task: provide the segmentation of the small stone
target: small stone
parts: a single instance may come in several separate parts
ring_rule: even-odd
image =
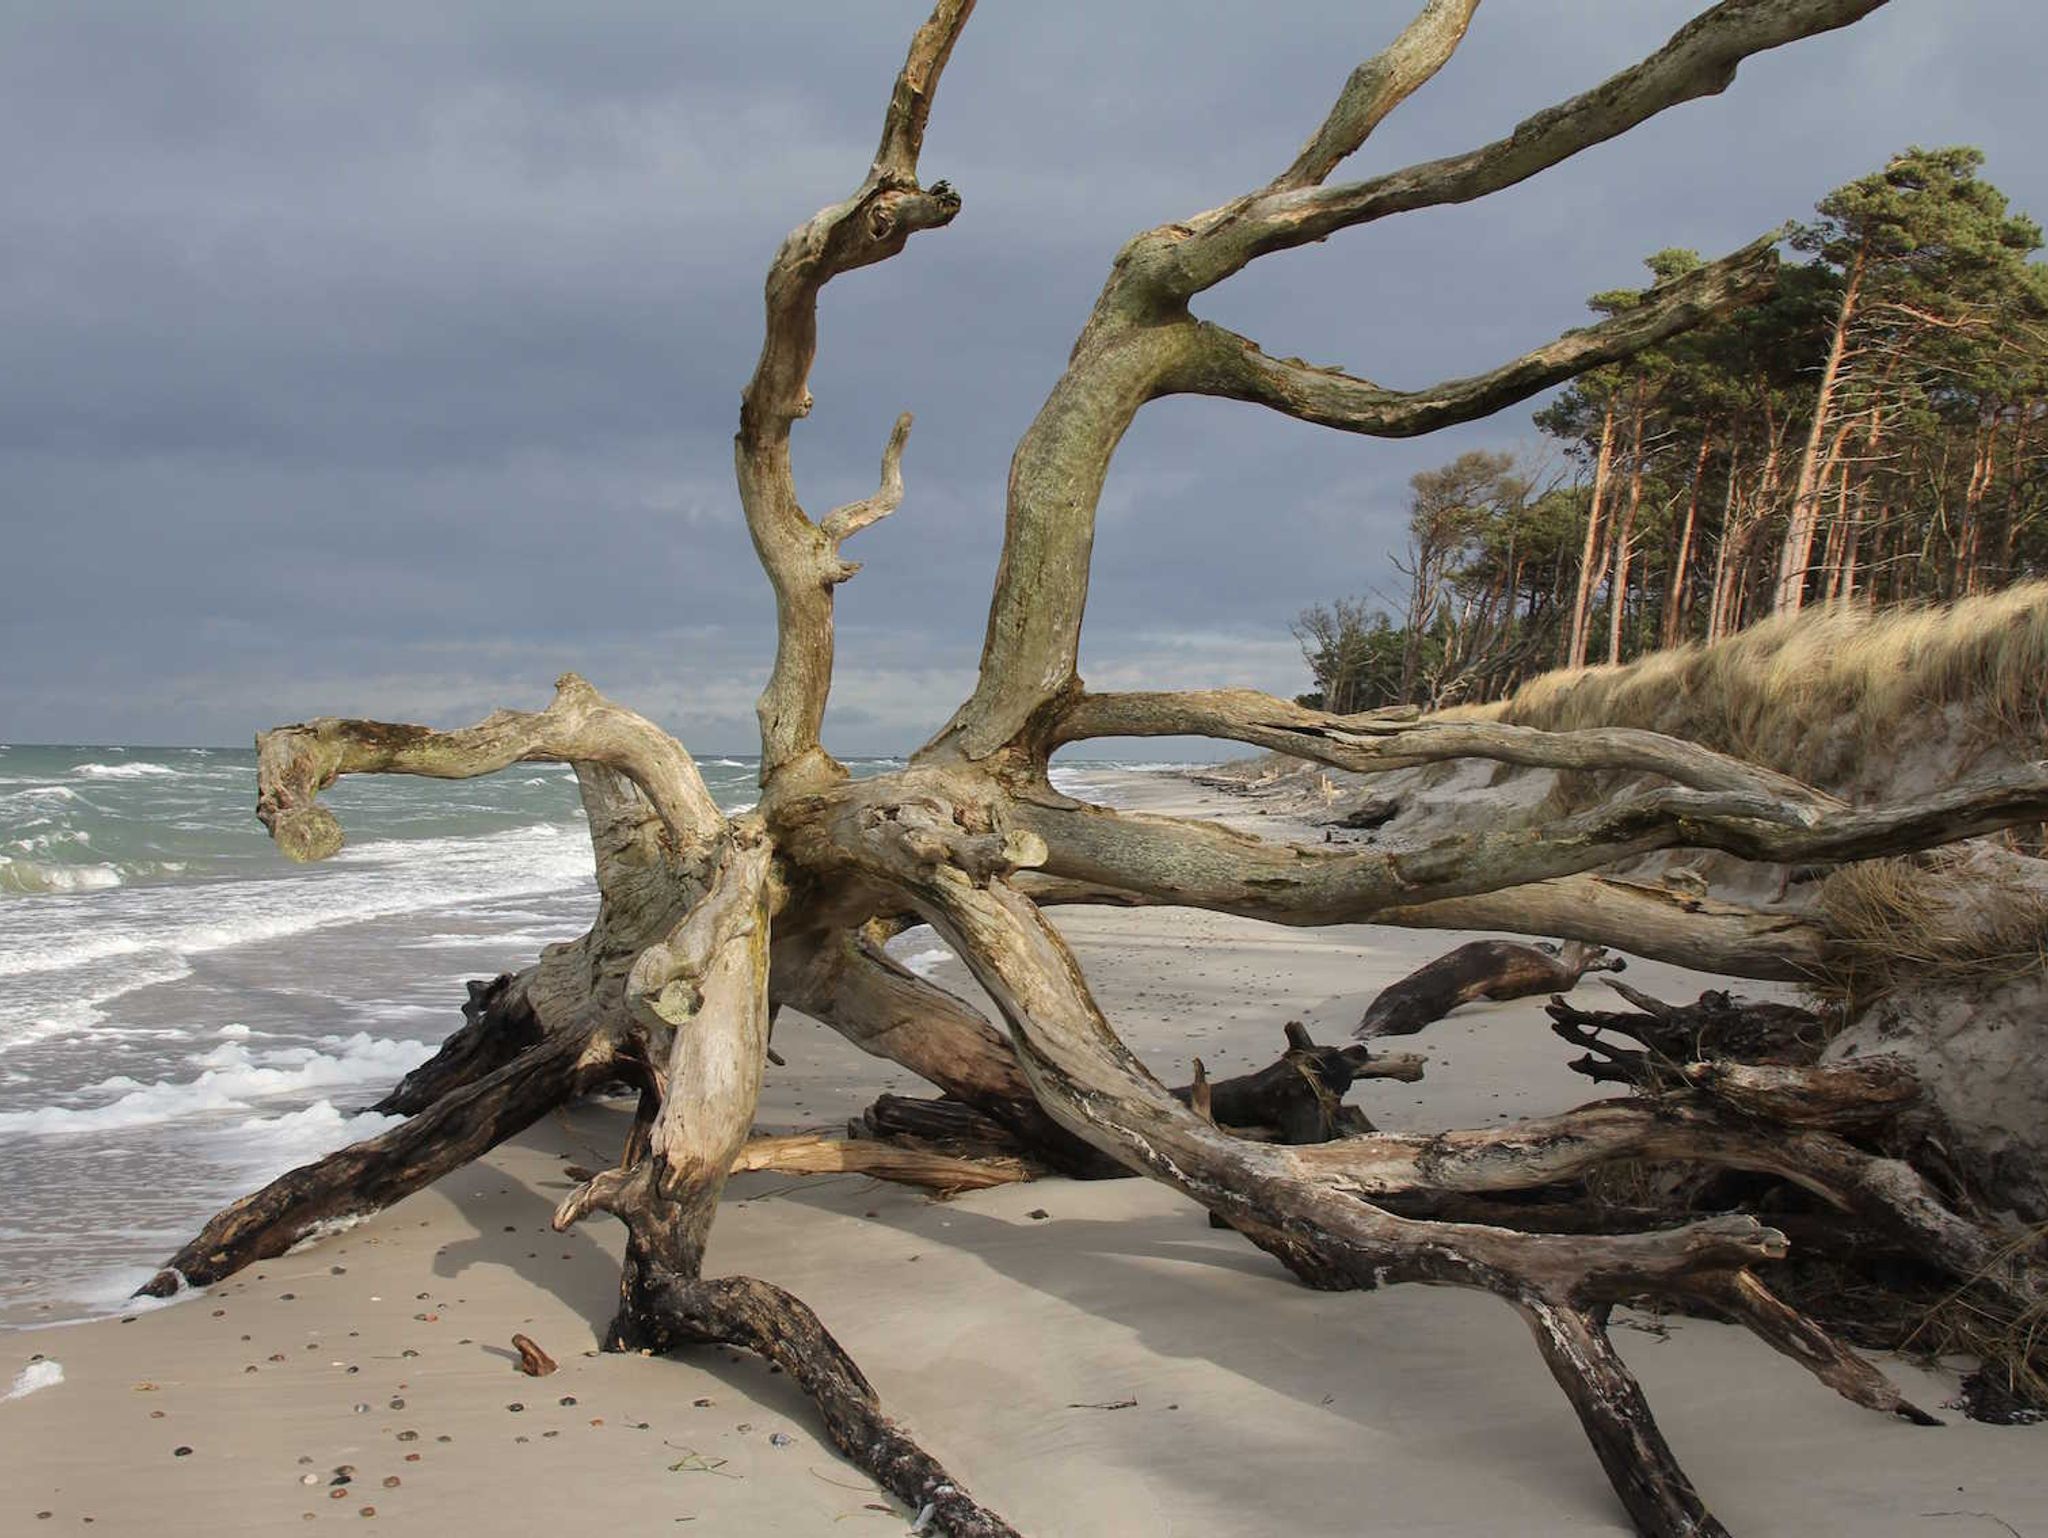
[[[400,1476],[396,1475],[389,1475],[384,1478],[382,1482],[383,1487],[388,1489],[399,1487],[402,1482]]]
[[[771,1434],[769,1438],[770,1445],[780,1448],[791,1445],[792,1438],[785,1433],[778,1431]]]
[[[751,1423],[740,1423],[736,1428],[738,1432],[744,1434],[750,1432],[753,1428]]]
[[[575,1406],[578,1402],[576,1397],[572,1395],[562,1396],[558,1403],[563,1406]]]
[[[366,1518],[374,1518],[377,1514],[377,1508],[373,1505],[367,1505],[359,1509],[359,1516]]]
[[[421,1454],[415,1452],[404,1455],[404,1462],[413,1463],[421,1461]]]
[[[413,1442],[418,1440],[418,1434],[416,1430],[407,1429],[396,1434],[396,1440],[400,1442]]]
[[[161,1410],[152,1410],[150,1413],[150,1418],[155,1419],[161,1419],[166,1417],[166,1412]]]
[[[290,1301],[295,1300],[297,1294],[289,1292],[279,1294],[280,1300],[285,1301]]]
[[[352,1407],[354,1413],[360,1414],[364,1414],[368,1413],[371,1407],[366,1403],[359,1402]]]
[[[1049,1219],[1050,1215],[1048,1211],[1042,1208],[1030,1210],[1027,1216],[1030,1220],[1040,1221]]]
[[[346,1268],[338,1265],[330,1266],[330,1275],[341,1275],[346,1274]]]
[[[405,1348],[400,1354],[402,1358],[409,1359],[413,1359],[418,1357],[420,1353],[412,1348]]]
[[[346,1498],[348,1493],[346,1488],[338,1487],[330,1490],[329,1495],[330,1499],[339,1500]]]
[[[351,1364],[345,1370],[347,1374],[357,1374],[360,1370],[359,1366]]]
[[[194,1450],[191,1446],[185,1445],[181,1445],[173,1449],[173,1457],[186,1457],[192,1455]]]
[[[453,1439],[452,1436],[446,1434],[436,1435],[436,1442],[443,1444],[452,1443]]]
[[[269,1362],[280,1363],[287,1360],[286,1354],[280,1352],[271,1354],[268,1358]]]
[[[401,1410],[406,1407],[406,1401],[402,1398],[395,1397],[388,1402],[388,1407],[394,1410]]]
[[[507,1405],[508,1411],[515,1413],[523,1412],[525,1408],[524,1404],[520,1402],[512,1402]]]
[[[317,1486],[319,1483],[319,1475],[309,1472],[300,1476],[300,1481],[303,1485],[310,1486]]]

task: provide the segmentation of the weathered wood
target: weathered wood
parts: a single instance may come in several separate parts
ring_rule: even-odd
[[[1623,970],[1625,959],[1608,956],[1604,948],[1570,940],[1559,947],[1534,946],[1499,940],[1480,940],[1463,945],[1424,965],[1382,991],[1368,1008],[1352,1034],[1362,1039],[1415,1033],[1459,1007],[1482,999],[1499,1001],[1571,990],[1586,972]]]
[[[514,1333],[511,1343],[519,1358],[517,1367],[520,1372],[536,1378],[549,1375],[558,1370],[558,1364],[530,1337],[522,1333]]]
[[[398,1127],[293,1170],[224,1209],[170,1259],[140,1293],[167,1297],[187,1286],[206,1286],[256,1261],[277,1256],[318,1231],[372,1214],[465,1164],[531,1124],[599,1077],[585,1060],[587,1041],[566,1034],[547,1041],[486,1076],[447,1094]]]
[[[1609,985],[1636,1007],[1633,1011],[1584,1011],[1556,997],[1546,1007],[1555,1034],[1587,1051],[1571,1068],[1597,1081],[1629,1083],[1648,1088],[1669,1087],[1683,1082],[1720,1083],[1754,1100],[1769,1093],[1756,1079],[1697,1064],[1800,1067],[1815,1064],[1827,1042],[1826,1022],[1809,1010],[1777,1002],[1740,1000],[1721,990],[1707,990],[1691,1005],[1670,1005],[1610,979]],[[1639,1049],[1618,1047],[1600,1038],[1604,1030],[1639,1044]],[[1805,1080],[1809,1094],[1820,1093],[1814,1080]],[[1846,1080],[1832,1097],[1839,1106]]]
[[[488,981],[472,979],[467,985],[468,998],[460,1009],[465,1023],[443,1041],[433,1058],[406,1074],[395,1088],[369,1108],[374,1114],[405,1116],[414,1115],[454,1089],[494,1071],[539,1042],[546,1032],[523,990],[512,989],[513,976],[507,972]]]
[[[740,1150],[731,1167],[733,1173],[768,1171],[790,1174],[858,1174],[921,1188],[942,1195],[1032,1180],[1045,1173],[1044,1167],[1017,1156],[994,1153],[965,1156],[942,1150],[873,1139],[829,1138],[814,1133],[752,1139]]]

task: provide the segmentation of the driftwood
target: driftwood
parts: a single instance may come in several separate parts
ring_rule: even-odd
[[[1361,1039],[1415,1033],[1462,1005],[1482,1000],[1503,1001],[1540,994],[1569,992],[1587,972],[1624,970],[1625,959],[1608,956],[1604,948],[1568,940],[1560,946],[1530,945],[1498,940],[1480,940],[1461,946],[1411,973],[1382,991],[1368,1008],[1353,1034]]]
[[[1774,283],[1776,234],[1647,292],[1638,304],[1476,375],[1406,392],[1284,357],[1193,313],[1203,294],[1261,258],[1410,210],[1460,203],[1518,183],[1679,103],[1724,91],[1744,58],[1855,22],[1882,0],[1724,0],[1636,65],[1476,149],[1348,182],[1335,173],[1459,45],[1477,0],[1430,0],[1394,42],[1352,74],[1300,153],[1261,186],[1128,241],[1009,471],[1004,544],[973,692],[903,769],[855,780],[820,741],[834,665],[834,590],[858,571],[845,543],[903,504],[907,414],[887,437],[874,493],[814,518],[798,496],[790,437],[808,413],[823,289],[953,221],[960,195],[919,173],[926,123],[971,0],[937,0],[894,82],[873,162],[854,189],[789,233],[766,276],[763,348],[742,399],[734,459],[740,507],[776,599],[778,648],[760,703],[761,796],[747,816],[722,816],[680,742],[570,673],[542,711],[502,711],[460,730],[323,717],[260,735],[258,816],[290,859],[325,858],[344,836],[318,794],[343,773],[471,777],[532,760],[573,765],[591,834],[601,905],[589,933],[477,994],[463,1034],[392,1096],[405,1124],[283,1177],[218,1214],[150,1287],[202,1284],[408,1194],[587,1090],[624,1081],[640,1098],[618,1165],[582,1180],[557,1209],[559,1227],[605,1212],[626,1226],[626,1258],[606,1348],[657,1352],[715,1341],[762,1353],[811,1396],[835,1445],[938,1532],[982,1538],[1013,1532],[883,1415],[872,1387],[808,1306],[761,1279],[703,1275],[705,1240],[730,1170],[756,1157],[782,1168],[879,1152],[750,1142],[774,1009],[786,1003],[918,1074],[1055,1170],[1113,1164],[1176,1188],[1320,1288],[1442,1283],[1491,1293],[1524,1318],[1635,1526],[1653,1536],[1719,1534],[1606,1334],[1607,1310],[1628,1299],[1704,1300],[1872,1409],[1918,1415],[1762,1280],[1788,1240],[1750,1209],[1630,1223],[1505,1226],[1474,1213],[1569,1204],[1573,1182],[1643,1161],[1680,1160],[1794,1187],[2017,1310],[2041,1302],[2030,1255],[1841,1115],[1815,1113],[1851,1091],[1778,1059],[1692,1074],[1675,1036],[1635,1034],[1657,1090],[1514,1127],[1289,1143],[1236,1135],[1231,1117],[1268,1117],[1277,1136],[1350,1131],[1331,1086],[1372,1063],[1302,1041],[1266,1082],[1167,1089],[1123,1046],[1042,904],[1174,903],[1302,925],[1372,921],[1565,937],[1742,976],[1825,977],[1837,940],[1827,921],[1690,899],[1600,874],[1618,861],[1677,847],[1810,867],[1920,850],[2048,816],[2048,766],[2026,766],[1899,804],[1854,807],[1767,769],[1648,732],[1325,714],[1249,691],[1089,694],[1077,670],[1097,503],[1117,445],[1146,403],[1177,393],[1230,398],[1347,432],[1399,437],[1483,416],[1751,301]],[[1363,772],[1453,758],[1629,773],[1639,787],[1590,810],[1516,830],[1473,825],[1419,850],[1278,847],[1204,823],[1082,806],[1050,784],[1053,751],[1098,736],[1200,733]],[[1001,1024],[880,955],[872,924],[932,923],[997,1007]]]
[[[1610,980],[1610,985],[1636,1008],[1631,1011],[1587,1012],[1554,997],[1546,1009],[1560,1038],[1588,1050],[1570,1066],[1591,1079],[1655,1088],[1685,1076],[1688,1066],[1724,1062],[1752,1065],[1801,1066],[1816,1063],[1827,1040],[1827,1024],[1815,1013],[1793,1005],[1737,1000],[1724,991],[1707,991],[1692,1005],[1674,1006]],[[1601,1031],[1610,1031],[1638,1044],[1630,1049],[1600,1040]]]

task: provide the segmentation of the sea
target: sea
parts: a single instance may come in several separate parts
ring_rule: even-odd
[[[574,774],[563,765],[517,765],[491,777],[451,782],[399,776],[347,776],[325,794],[349,840],[333,859],[299,867],[278,856],[255,816],[255,754],[246,748],[0,745],[0,1266],[0,1331],[125,1311],[133,1291],[221,1205],[290,1169],[395,1123],[364,1111],[459,1024],[465,981],[519,968],[588,927],[598,901]],[[717,755],[697,761],[712,795],[727,812],[750,807],[758,793],[755,758]],[[1083,799],[1114,800],[1105,771],[1178,767],[1093,760],[1056,765],[1055,782]],[[891,942],[920,971],[946,954],[928,929]],[[846,760],[857,776],[902,766],[901,758]]]

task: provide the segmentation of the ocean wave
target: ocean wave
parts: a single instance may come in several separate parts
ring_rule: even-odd
[[[78,893],[109,889],[123,884],[122,872],[112,864],[67,865],[21,859],[0,854],[0,891],[24,894],[60,893]]]
[[[345,1038],[322,1038],[321,1048],[286,1048],[254,1053],[238,1040],[228,1040],[187,1061],[202,1070],[195,1078],[144,1083],[118,1075],[93,1084],[84,1093],[113,1094],[114,1099],[92,1107],[50,1106],[0,1113],[0,1135],[42,1136],[124,1129],[256,1108],[253,1102],[318,1090],[394,1083],[434,1050],[424,1042],[383,1040],[361,1033]],[[285,1117],[257,1118],[242,1124],[240,1131],[304,1131],[316,1125],[330,1129],[342,1114],[324,1099],[315,1105],[327,1107],[309,1120],[290,1124]],[[304,1118],[314,1106],[287,1114]]]
[[[160,888],[148,908],[131,912],[97,911],[91,929],[66,924],[0,953],[0,977],[59,972],[92,963],[162,951],[184,956],[288,937],[321,928],[486,899],[569,890],[593,880],[588,846],[562,825],[538,824],[481,837],[375,841],[346,848],[330,862],[300,875],[192,888],[165,902]]]
[[[149,777],[174,777],[182,772],[174,767],[143,761],[135,761],[117,764],[89,763],[77,766],[72,772],[78,775],[96,779],[135,779]]]
[[[955,959],[955,953],[946,946],[932,927],[920,923],[891,938],[885,945],[886,954],[919,977],[930,977],[938,966]]]

